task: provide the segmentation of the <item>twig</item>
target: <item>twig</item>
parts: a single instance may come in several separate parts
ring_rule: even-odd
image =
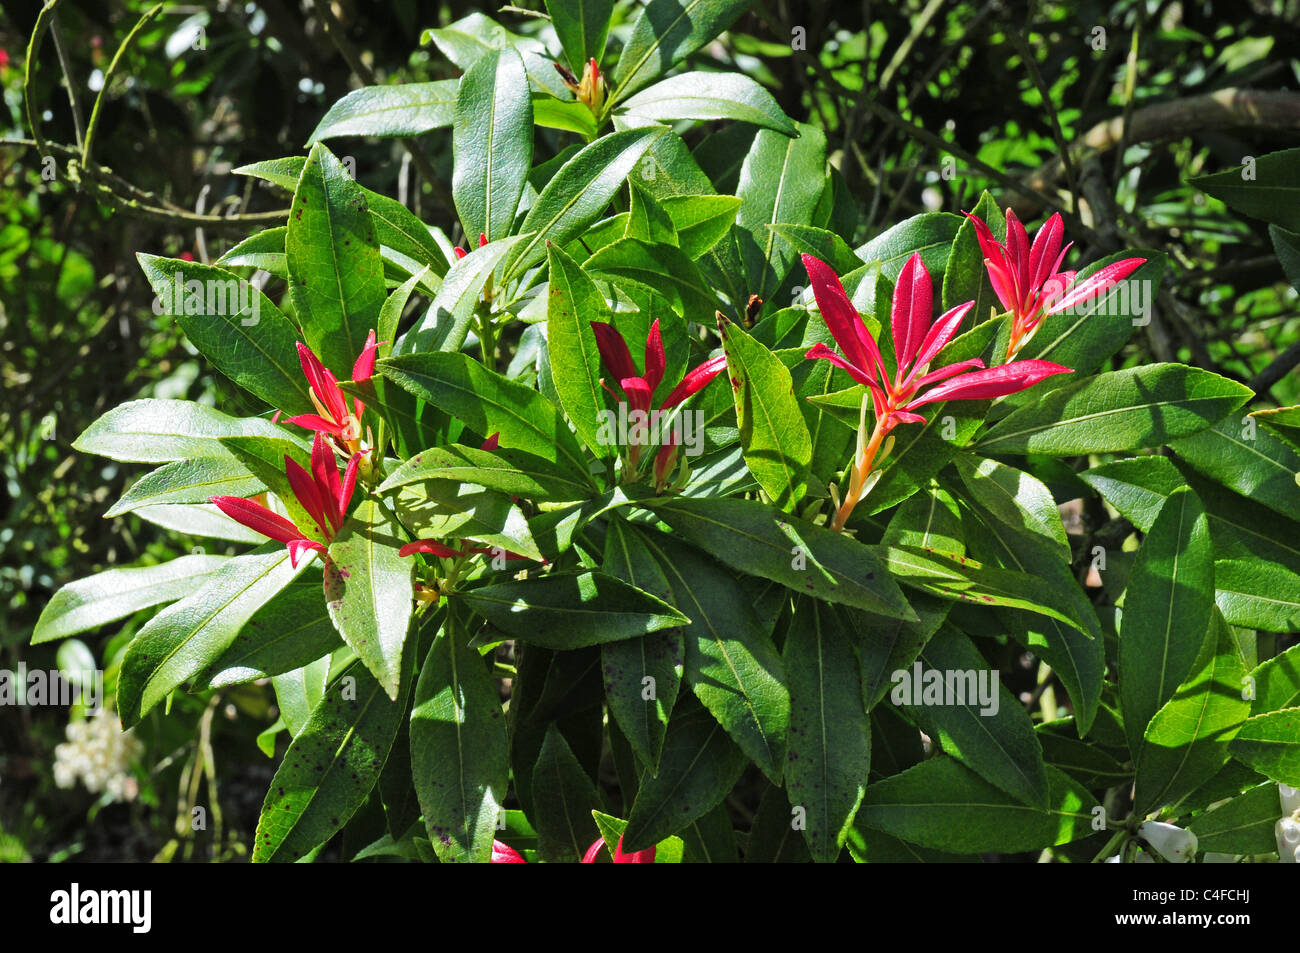
[[[51,12],[51,33],[64,78],[65,85],[68,94],[74,127],[74,132],[78,148],[82,148],[84,137],[80,108],[65,47],[59,22],[56,13]]]
[[[120,62],[142,28],[162,10],[164,4],[158,3],[141,17],[119,46],[108,68],[104,74],[103,81],[94,103],[81,152],[81,164],[89,164],[91,156],[101,108]]]

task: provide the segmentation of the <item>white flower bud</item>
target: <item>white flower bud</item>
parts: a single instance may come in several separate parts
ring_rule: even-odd
[[[1282,813],[1283,816],[1293,815],[1298,810],[1300,810],[1300,789],[1294,788],[1284,784],[1279,784],[1279,791]]]
[[[1197,847],[1197,838],[1193,832],[1165,822],[1147,821],[1140,826],[1138,833],[1150,846],[1166,860],[1173,863],[1186,863],[1195,855]]]
[[[1294,814],[1279,820],[1275,826],[1275,833],[1279,856],[1279,863],[1296,863],[1296,851],[1300,848],[1300,821]]]

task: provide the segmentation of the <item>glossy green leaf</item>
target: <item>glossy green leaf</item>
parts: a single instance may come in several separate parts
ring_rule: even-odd
[[[697,704],[679,703],[669,724],[657,775],[644,777],[631,810],[623,840],[623,849],[628,852],[646,849],[704,815],[725,798],[740,777],[746,765],[745,756],[709,712]]]
[[[780,224],[809,225],[824,186],[826,146],[825,134],[817,127],[799,123],[797,138],[769,129],[760,129],[741,168],[736,194],[742,201],[733,235],[737,238],[748,292],[766,301],[775,294],[796,261],[798,250],[769,226]]]
[[[319,582],[313,572],[287,586],[253,614],[227,649],[199,676],[198,681],[210,688],[219,688],[279,675],[301,668],[337,649],[342,643],[329,616]]]
[[[462,353],[423,353],[383,359],[377,363],[377,371],[410,393],[456,416],[476,432],[486,437],[499,433],[499,446],[526,451],[575,473],[587,474],[587,466],[584,456],[556,407],[531,388],[500,376]]]
[[[458,593],[457,597],[507,635],[550,649],[568,649],[631,638],[683,624],[689,620],[668,603],[614,577],[600,572],[582,571],[557,573],[474,588]]]
[[[363,349],[369,331],[374,329],[386,296],[383,269],[375,226],[364,195],[341,162],[319,141],[312,147],[290,209],[286,249],[290,274],[289,291],[308,346],[339,379],[350,379],[354,362]]]
[[[595,141],[570,158],[546,185],[527,213],[518,231],[532,235],[512,252],[505,270],[506,279],[541,261],[545,256],[546,242],[563,245],[579,235],[603,213],[629,174],[656,138],[667,130],[652,127],[614,132]]]
[[[162,313],[173,315],[192,343],[214,367],[251,394],[289,414],[312,411],[307,384],[301,370],[295,345],[298,339],[296,328],[262,292],[226,270],[189,261],[139,254],[136,259],[163,307]],[[199,282],[204,293],[201,298],[191,282]],[[180,295],[176,291],[178,282],[183,286]]]
[[[1280,808],[1277,785],[1269,783],[1257,786],[1233,798],[1227,802],[1192,819],[1186,828],[1196,835],[1199,851],[1246,855],[1266,854],[1276,850],[1275,826],[1279,818]]]
[[[737,499],[660,499],[642,504],[670,525],[678,535],[740,571],[771,579],[807,596],[866,609],[885,617],[915,618],[894,581],[889,576],[875,552],[848,536],[798,518],[787,516],[760,502]]]
[[[1244,721],[1229,746],[1233,758],[1248,765],[1271,779],[1293,787],[1300,787],[1300,708],[1291,708],[1252,717]]]
[[[257,862],[298,860],[330,839],[356,812],[378,780],[405,712],[405,691],[400,701],[391,700],[361,664],[354,664],[331,683],[302,731],[294,738],[269,788],[258,824],[252,859]],[[407,653],[405,685],[411,681],[411,654]]]
[[[1249,389],[1214,373],[1178,364],[1154,364],[1098,375],[1054,390],[996,423],[976,445],[979,450],[998,454],[1019,453],[1066,455],[1129,450],[1157,446],[1207,428],[1245,403],[1252,396]]]
[[[429,480],[457,481],[531,499],[560,501],[581,499],[590,492],[590,486],[557,473],[551,464],[526,452],[515,450],[488,451],[455,444],[420,451],[393,470],[379,487],[381,493]]]
[[[618,452],[616,447],[601,440],[601,413],[606,410],[607,402],[601,386],[602,368],[591,321],[611,322],[613,317],[604,297],[580,266],[553,243],[548,249],[549,275],[546,330],[548,353],[561,405],[583,441],[597,457],[606,458]]]
[[[1247,498],[1295,520],[1300,520],[1300,494],[1297,490],[1296,478],[1300,470],[1300,455],[1279,439],[1245,421],[1236,419],[1235,415],[1219,421],[1213,428],[1171,443],[1172,449],[1196,470]]]
[[[684,676],[695,694],[746,754],[776,784],[784,767],[789,719],[789,695],[781,659],[747,597],[729,573],[684,546],[648,536],[644,539],[656,558],[673,592],[673,602],[690,622],[682,628],[686,648]],[[660,777],[667,770],[661,758]]]
[[[1184,488],[1171,493],[1142,545],[1130,574],[1123,614],[1119,653],[1120,700],[1132,752],[1140,752],[1148,723],[1191,673],[1210,626],[1213,612],[1214,573],[1213,554],[1206,517],[1201,502],[1191,490]]]
[[[160,612],[134,636],[122,661],[116,703],[124,727],[132,727],[171,692],[206,667],[232,643],[246,622],[309,565],[305,559],[296,570],[290,564],[288,551],[281,544],[269,544],[261,550],[230,559],[190,595]]]
[[[1047,487],[1031,475],[991,459],[982,459],[966,454],[959,454],[954,459],[955,466],[972,498],[1013,531],[1029,533],[1049,544],[1065,562],[1070,562],[1071,554],[1064,526],[1055,501]]]
[[[678,74],[657,83],[628,98],[621,104],[624,112],[658,121],[695,120],[735,120],[774,130],[789,136],[797,135],[796,128],[769,92],[751,78],[740,73],[692,71]]]
[[[35,645],[91,630],[126,617],[142,609],[173,602],[192,593],[229,560],[226,556],[185,555],[156,566],[111,569],[82,578],[61,587],[44,607],[33,631],[30,644]]]
[[[704,45],[730,26],[750,5],[753,0],[652,0],[638,11],[613,74],[609,103],[616,103],[664,73],[673,65]]]
[[[890,228],[854,251],[863,262],[880,262],[883,274],[891,281],[895,281],[912,254],[919,254],[932,280],[937,282],[944,272],[951,245],[965,219],[949,212],[925,212],[907,219]]]
[[[1285,708],[1300,707],[1300,645],[1296,645],[1263,662],[1250,673],[1250,683],[1254,688],[1255,697],[1252,703],[1251,714],[1258,715]]]
[[[534,804],[532,819],[539,836],[539,848],[542,859],[551,862],[573,862],[581,859],[600,833],[591,813],[603,806],[595,785],[580,764],[563,736],[552,722],[548,729],[532,775],[532,789]]]
[[[1220,616],[1212,625],[1191,674],[1146,725],[1142,745],[1137,759],[1134,811],[1143,816],[1160,806],[1175,803],[1198,788],[1229,760],[1229,743],[1250,713],[1250,702],[1243,697],[1245,670],[1231,631]]]
[[[207,502],[211,497],[223,495],[245,497],[260,493],[266,489],[262,481],[251,475],[242,463],[224,455],[220,457],[199,457],[166,464],[135,481],[123,496],[104,514],[106,518],[117,516],[145,506],[168,503],[192,503]]]
[[[279,277],[288,279],[287,257],[285,253],[287,226],[278,226],[257,232],[237,244],[216,260],[215,264],[226,268],[247,267],[264,270]]]
[[[1049,806],[1049,786],[1042,751],[1029,716],[1014,696],[1002,685],[996,668],[991,667],[967,636],[947,625],[926,643],[912,669],[894,674],[890,702],[903,705],[913,721],[929,736],[939,740],[944,751],[1023,804],[1045,809]]]
[[[364,498],[329,544],[324,579],[324,592],[329,614],[338,632],[393,699],[398,697],[402,650],[412,612],[412,560],[398,556],[399,547],[407,541],[394,515],[377,500]]]
[[[815,860],[832,863],[838,856],[864,792],[870,761],[870,728],[863,704],[859,674],[850,639],[835,608],[807,597],[798,601],[781,655],[789,684],[791,710],[788,760],[784,771],[789,800],[805,809],[804,837]]]
[[[506,792],[509,770],[507,733],[497,689],[477,652],[461,644],[458,626],[438,634],[421,669],[410,723],[411,765],[425,825],[440,862],[488,862]]]
[[[614,0],[546,0],[546,8],[571,70],[579,77],[590,59],[600,60],[604,51],[614,8]]]
[[[490,242],[509,234],[532,161],[533,115],[530,98],[519,93],[529,85],[522,60],[516,50],[508,48],[479,58],[462,77],[456,103],[453,131],[454,167],[451,190],[465,233],[473,238],[485,233]]]
[[[771,499],[782,509],[790,512],[804,496],[812,451],[811,438],[794,394],[792,376],[779,359],[740,328],[719,315],[719,328],[731,383],[745,460],[754,476]]]
[[[893,777],[868,785],[855,827],[880,830],[919,845],[962,854],[987,852],[1012,853],[1035,850],[1079,840],[1092,835],[1093,810],[1098,803],[1083,787],[1055,768],[1046,768],[1050,794],[1046,811],[1025,805],[985,781],[953,758],[941,757],[928,760]]]
[[[1218,561],[1215,565],[1216,603],[1227,621],[1233,625],[1273,632],[1292,632],[1300,629],[1300,574],[1264,560],[1251,558]]]
[[[1300,147],[1272,152],[1249,160],[1249,165],[1188,179],[1189,184],[1221,200],[1234,209],[1249,216],[1280,225],[1292,231],[1300,231]]]
[[[621,238],[596,251],[583,266],[588,273],[612,280],[630,294],[639,289],[645,294],[656,294],[664,298],[675,313],[696,320],[704,320],[718,303],[705,278],[687,254],[673,245],[651,244],[636,238]]]
[[[681,630],[674,628],[636,638],[604,643],[601,647],[601,664],[606,703],[611,717],[617,722],[632,749],[654,774],[657,768],[667,725],[678,695],[683,671],[684,645]],[[642,590],[666,599],[672,598],[672,591],[665,574],[646,547],[639,532],[622,520],[610,520],[606,536],[603,567],[606,572]]]
[[[383,137],[412,136],[451,125],[453,121],[458,83],[455,79],[432,82],[363,87],[349,92],[331,106],[306,142],[309,146],[320,140],[342,136],[372,136]]]

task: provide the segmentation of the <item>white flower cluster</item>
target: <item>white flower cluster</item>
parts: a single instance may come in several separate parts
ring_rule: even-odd
[[[1300,863],[1300,790],[1279,783],[1280,802],[1283,815],[1275,827],[1275,832],[1279,855],[1279,862],[1284,863]]]
[[[130,730],[121,730],[117,717],[106,709],[101,709],[90,718],[69,723],[66,728],[67,741],[56,746],[53,768],[55,782],[61,788],[72,788],[79,778],[91,794],[106,791],[113,801],[131,800],[137,792],[137,784],[130,771],[131,762],[140,755],[143,746]]]

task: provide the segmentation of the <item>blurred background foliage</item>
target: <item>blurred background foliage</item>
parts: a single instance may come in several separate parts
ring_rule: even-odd
[[[40,610],[59,586],[107,567],[156,564],[200,545],[135,517],[100,519],[129,476],[123,467],[72,451],[71,442],[103,410],[136,397],[173,397],[216,403],[235,414],[254,412],[224,379],[202,366],[170,319],[155,317],[135,252],[213,259],[257,227],[244,221],[194,228],[187,216],[272,213],[284,200],[231,170],[245,163],[298,153],[328,106],[358,85],[447,79],[457,72],[420,34],[477,10],[558,50],[540,0],[505,6],[417,0],[265,0],[164,5],[118,66],[102,108],[93,161],[121,178],[115,189],[168,211],[162,216],[108,208],[77,186],[58,147],[75,150],[116,48],[150,4],[133,0],[65,0],[33,67],[33,102],[51,155],[43,160],[26,119],[23,92],[27,45],[40,5],[30,0],[0,9],[0,380],[0,668],[55,666],[55,646],[25,647]],[[693,67],[741,70],[768,86],[791,117],[822,126],[844,187],[836,222],[859,243],[918,211],[970,209],[986,187],[1030,224],[1060,209],[1080,264],[1128,246],[1163,250],[1171,265],[1152,323],[1131,340],[1122,362],[1178,359],[1253,385],[1266,403],[1300,402],[1300,315],[1262,224],[1241,219],[1185,181],[1294,144],[1300,128],[1300,5],[1296,0],[951,3],[938,0],[816,3],[758,0],[731,32],[693,56]],[[253,686],[219,697],[178,699],[182,719],[156,712],[139,731],[146,750],[135,770],[139,794],[125,805],[52,784],[50,764],[67,722],[64,709],[0,707],[0,860],[243,857],[273,763],[258,754],[252,738],[271,718],[266,696]],[[449,195],[451,136],[444,130],[421,137],[417,164],[396,140],[344,139],[337,143],[368,187],[397,197],[460,241]],[[732,190],[753,126],[704,123],[687,134],[720,191]],[[85,638],[109,678],[139,619]],[[568,133],[538,129],[537,162],[568,145]],[[200,831],[193,822],[195,805],[216,806]],[[631,5],[616,14],[614,40],[625,35]]]

